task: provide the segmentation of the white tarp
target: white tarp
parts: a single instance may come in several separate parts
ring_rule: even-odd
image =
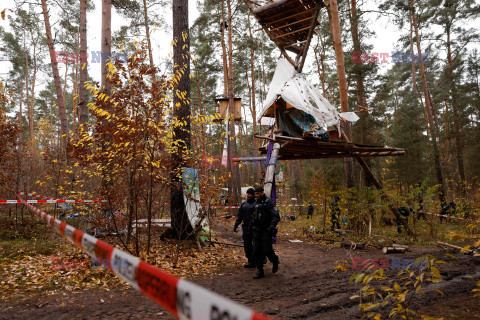
[[[259,116],[258,121],[262,123],[262,118],[269,108],[274,104],[278,97],[280,97],[295,108],[313,116],[318,124],[326,128],[330,126],[335,126],[339,129],[340,119],[352,122],[358,121],[359,117],[353,112],[339,113],[321,94],[321,93],[308,82],[303,74],[297,72],[291,64],[286,59],[281,58],[278,63],[266,98]]]

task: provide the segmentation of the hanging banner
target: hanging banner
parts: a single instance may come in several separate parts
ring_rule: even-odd
[[[227,108],[226,119],[225,118],[226,128],[226,136],[224,145],[223,150],[221,162],[221,166],[223,166],[227,167],[228,163],[228,154],[229,126],[229,116],[230,118],[229,112],[229,108]]]
[[[276,175],[275,179],[276,181],[277,182],[282,183],[284,178],[283,173],[283,166],[284,165],[280,166],[279,171],[275,173]]]
[[[200,225],[204,227],[208,227],[208,219],[204,218],[203,221],[201,215],[203,214],[201,205],[200,200],[200,194],[198,174],[198,170],[191,168],[183,168],[183,181],[185,186],[184,191],[184,199],[186,210],[191,226],[194,228],[200,224]]]
[[[225,166],[226,167],[228,163],[228,149],[227,151],[228,145],[228,131],[227,134],[224,145],[223,150],[221,162],[221,166]]]

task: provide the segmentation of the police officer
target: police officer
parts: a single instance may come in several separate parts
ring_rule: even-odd
[[[253,255],[253,235],[251,225],[252,218],[255,206],[254,188],[249,188],[246,193],[247,200],[242,203],[239,209],[233,231],[236,232],[239,225],[243,222],[242,228],[243,234],[242,234],[244,246],[245,255],[249,262],[243,266],[246,268],[254,268],[255,266]]]
[[[422,220],[420,219],[426,220],[426,217],[423,204],[423,199],[420,199],[417,211],[417,220]]]
[[[334,198],[334,199],[330,205],[331,215],[331,224],[332,222],[331,228],[332,232],[335,228],[340,229],[340,227],[339,218],[341,213],[339,208],[338,206],[338,202],[340,199],[340,198],[337,194]]]
[[[408,220],[411,212],[413,215],[413,208],[410,207],[410,208],[403,206],[402,207],[398,207],[397,209],[400,214],[398,218],[396,218],[397,227],[397,231],[399,235],[402,231],[402,227],[404,223],[408,223]]]
[[[312,204],[310,202],[309,204],[307,214],[307,219],[309,219],[313,217],[314,208]]]
[[[275,254],[272,244],[272,236],[280,219],[278,212],[275,208],[273,202],[269,199],[268,199],[264,193],[264,188],[260,186],[255,189],[255,196],[256,200],[252,222],[253,240],[253,255],[256,266],[258,270],[253,279],[260,279],[265,277],[264,273],[263,262],[265,256],[273,263],[272,272],[275,273],[278,271],[279,259]]]

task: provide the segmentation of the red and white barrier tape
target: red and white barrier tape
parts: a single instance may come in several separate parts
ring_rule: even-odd
[[[50,200],[23,200],[30,204],[42,204],[48,203],[46,204],[63,203],[105,203],[108,201],[106,200],[69,200],[54,199]],[[22,203],[22,201],[20,200],[0,200],[0,204],[11,204]]]
[[[249,320],[266,320],[271,319],[247,307],[199,286],[189,281],[177,278],[147,263],[132,255],[112,246],[61,221],[34,207],[18,195],[21,202],[40,217],[47,224],[72,243],[84,251],[93,258],[101,261],[104,266],[111,270],[118,276],[178,318],[183,319],[201,320],[224,319]]]
[[[285,207],[304,206],[308,206],[305,204],[279,204],[281,205],[277,205],[277,207]],[[212,208],[229,209],[233,209],[241,207],[239,206],[212,206]],[[322,204],[311,204],[314,206],[320,206],[324,204]]]
[[[480,223],[480,219],[476,220],[471,219],[467,218],[451,216],[449,215],[445,215],[429,212],[424,212],[427,214],[442,217],[453,219],[455,219],[469,221],[476,223]]]

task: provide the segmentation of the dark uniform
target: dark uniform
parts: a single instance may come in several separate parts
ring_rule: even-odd
[[[441,204],[441,210],[440,214],[443,215],[455,215],[456,211],[456,205],[453,201],[447,204],[445,202]],[[448,220],[446,219],[448,218],[441,216],[440,216],[440,221]]]
[[[308,219],[313,217],[314,208],[312,204],[309,204],[307,214],[307,219]]]
[[[247,201],[243,202],[239,209],[234,227],[234,232],[243,221],[242,229],[243,231],[243,238],[245,255],[248,260],[248,264],[244,267],[255,267],[255,263],[253,257],[253,235],[251,223],[255,207],[255,198],[252,197],[251,199],[247,199]]]
[[[403,223],[406,222],[408,223],[408,219],[411,212],[413,215],[413,208],[409,208],[402,206],[403,207],[398,207],[397,209],[400,214],[400,215],[397,219],[396,217],[397,228],[397,232],[400,234],[402,231]]]
[[[426,216],[424,211],[423,200],[420,200],[419,203],[419,207],[417,211],[417,220],[422,220],[420,219],[426,220]]]
[[[330,205],[331,215],[331,224],[332,222],[331,228],[332,232],[335,228],[340,229],[340,227],[339,218],[341,213],[339,208],[338,205],[338,200],[340,200],[341,199],[337,196],[336,196]]]
[[[264,273],[263,264],[264,257],[267,257],[273,264],[272,272],[275,273],[278,269],[279,260],[273,249],[272,242],[272,236],[280,219],[278,212],[275,208],[272,201],[263,194],[255,203],[255,207],[252,221],[253,241],[253,255],[255,264],[258,270],[257,274],[254,278],[264,278]]]

